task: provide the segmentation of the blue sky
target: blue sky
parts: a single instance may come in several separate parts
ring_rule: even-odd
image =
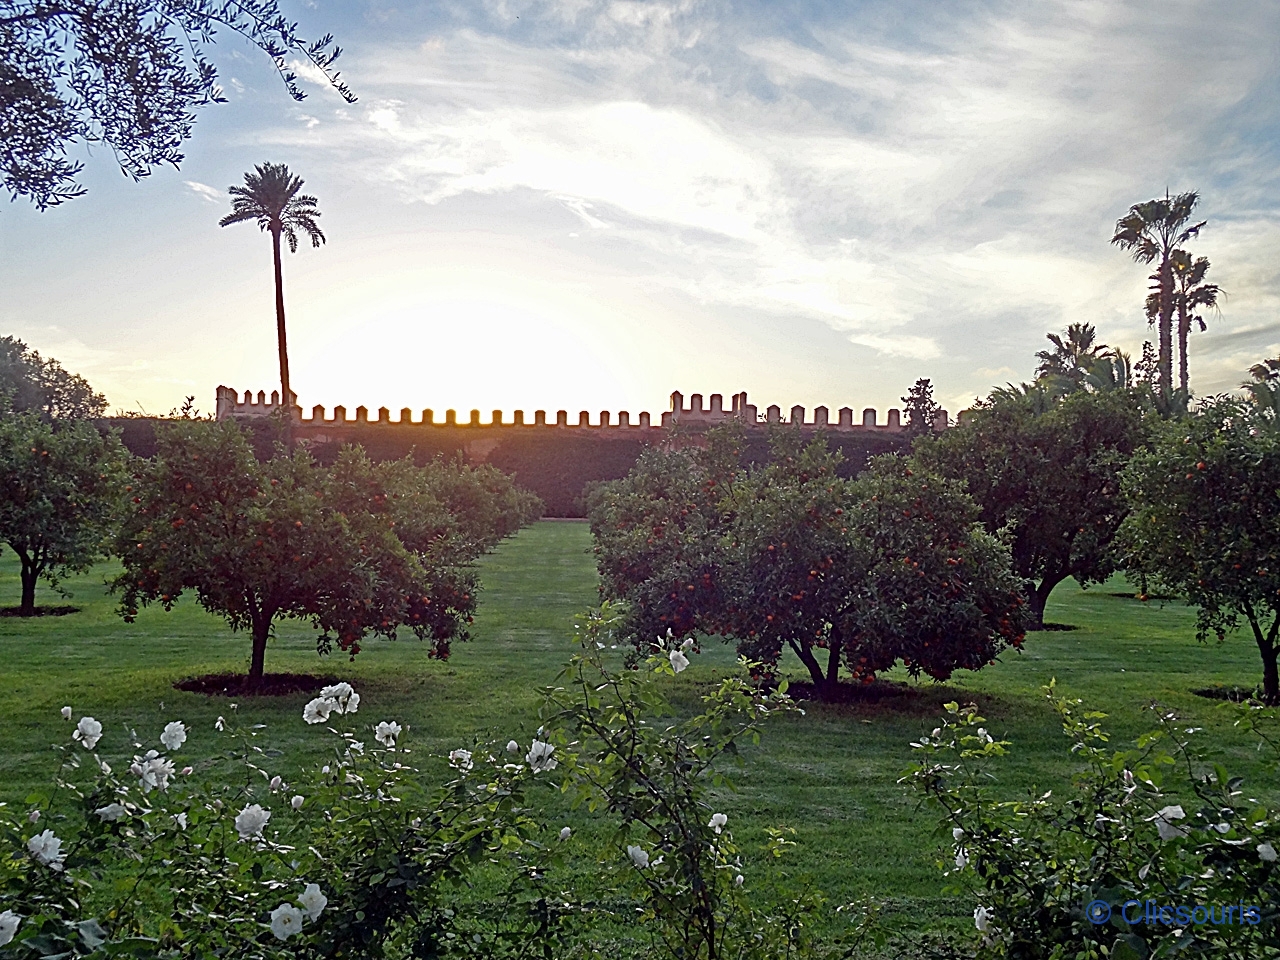
[[[20,201],[0,208],[0,327],[90,378],[116,408],[164,413],[191,393],[208,410],[218,383],[256,391],[277,384],[269,241],[250,224],[219,229],[228,187],[259,162],[287,162],[319,199],[328,245],[286,257],[285,276],[294,387],[303,405],[472,409],[665,410],[670,391],[733,394],[744,389],[763,406],[895,407],[916,377],[930,377],[942,402],[954,411],[1005,382],[1030,379],[1046,333],[1078,320],[1095,323],[1103,341],[1140,355],[1147,270],[1107,242],[1128,205],[1171,191],[1200,190],[1207,227],[1194,246],[1229,297],[1192,344],[1191,385],[1200,395],[1235,388],[1253,361],[1280,353],[1280,65],[1280,7],[1272,2],[779,3],[489,0],[430,4],[322,0],[285,7],[312,36],[332,31],[344,46],[343,75],[361,99],[350,107],[313,79],[305,103],[291,102],[263,56],[228,36],[214,49],[229,103],[202,110],[183,165],[135,184],[119,175],[108,149],[82,150],[89,196],[42,215]]]

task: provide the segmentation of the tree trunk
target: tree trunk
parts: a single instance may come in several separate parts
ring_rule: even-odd
[[[1280,705],[1280,675],[1277,668],[1277,655],[1280,651],[1276,645],[1277,633],[1280,629],[1280,614],[1277,614],[1267,634],[1265,636],[1251,608],[1248,613],[1248,618],[1253,629],[1263,664],[1263,698],[1265,703],[1270,706]]]
[[[831,699],[837,688],[837,679],[839,654],[838,647],[832,649],[829,656],[827,672],[825,674],[810,645],[789,641],[787,642],[810,673],[816,699],[826,701]]]
[[[247,687],[254,690],[260,685],[264,672],[265,651],[272,621],[272,617],[263,614],[254,618],[252,629],[252,652]]]
[[[1166,409],[1170,409],[1172,378],[1172,340],[1173,298],[1173,279],[1169,256],[1167,253],[1162,259],[1158,273],[1160,305],[1159,324],[1159,386],[1161,398],[1165,403]]]
[[[279,229],[272,229],[277,328],[281,389],[281,403],[286,415],[286,446],[291,439],[294,401],[290,383],[287,349],[281,254]]]
[[[21,561],[20,581],[21,585],[21,597],[19,611],[19,617],[31,617],[36,615],[35,596],[36,586],[40,571],[39,565],[30,556],[26,551],[17,551]]]
[[[833,693],[837,689],[839,665],[842,642],[833,629],[829,642],[829,656],[825,681],[828,690]]]
[[[1027,629],[1034,631],[1044,629],[1044,612],[1047,601],[1053,589],[1065,579],[1064,575],[1045,576],[1038,586],[1032,581],[1026,581],[1024,585],[1030,618]]]
[[[1179,303],[1178,317],[1179,382],[1180,387],[1184,394],[1189,397],[1188,388],[1188,361],[1187,352],[1190,320],[1186,314],[1185,305]]]

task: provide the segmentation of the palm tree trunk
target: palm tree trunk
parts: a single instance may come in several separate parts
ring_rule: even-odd
[[[287,424],[292,425],[293,400],[290,384],[287,351],[280,240],[280,231],[274,228],[271,232],[273,242],[274,270],[278,343],[281,384],[281,402],[287,416]]]
[[[1159,275],[1160,314],[1159,321],[1159,385],[1162,399],[1167,406],[1171,400],[1172,388],[1172,324],[1174,308],[1173,299],[1173,279],[1169,256],[1165,255],[1160,264]]]
[[[1180,302],[1178,312],[1178,338],[1180,387],[1184,394],[1188,396],[1188,359],[1187,355],[1189,328],[1190,321],[1186,314],[1186,306]]]

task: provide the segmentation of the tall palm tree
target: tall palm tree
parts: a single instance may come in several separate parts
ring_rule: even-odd
[[[1195,190],[1175,196],[1133,205],[1127,215],[1117,221],[1115,233],[1110,242],[1130,251],[1136,262],[1157,264],[1157,271],[1152,275],[1155,311],[1153,318],[1157,322],[1159,334],[1159,396],[1166,404],[1170,403],[1172,391],[1172,326],[1175,309],[1175,283],[1171,261],[1174,251],[1199,233],[1206,221],[1186,226],[1199,197]]]
[[[277,329],[281,384],[281,402],[291,421],[294,407],[294,398],[290,385],[287,351],[280,240],[282,235],[287,239],[291,253],[297,251],[299,231],[306,233],[317,249],[326,239],[314,219],[321,215],[315,197],[297,194],[305,181],[289,172],[288,165],[266,163],[255,167],[255,172],[244,174],[245,185],[229,187],[233,211],[218,222],[222,227],[254,219],[262,230],[271,232],[273,247]]]
[[[1188,394],[1188,335],[1194,322],[1202,332],[1207,328],[1204,320],[1196,311],[1202,308],[1217,308],[1219,295],[1225,296],[1218,285],[1205,282],[1205,276],[1210,265],[1208,257],[1193,258],[1184,250],[1176,250],[1171,260],[1175,285],[1175,302],[1177,314],[1180,388]]]

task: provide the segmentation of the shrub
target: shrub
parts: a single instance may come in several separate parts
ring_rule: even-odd
[[[722,762],[773,713],[792,708],[783,691],[765,695],[730,677],[704,695],[701,714],[661,725],[670,710],[658,687],[687,664],[686,645],[656,652],[641,671],[613,671],[599,653],[617,619],[609,608],[580,622],[581,648],[546,704],[544,726],[532,742],[480,744],[450,750],[448,781],[435,785],[416,768],[407,728],[393,720],[359,723],[369,705],[345,682],[326,688],[303,709],[304,720],[327,730],[333,756],[292,774],[282,768],[265,727],[239,722],[234,706],[208,731],[170,721],[153,741],[129,731],[123,743],[93,718],[62,711],[71,726],[55,781],[25,812],[0,807],[0,957],[306,958],[531,958],[602,956],[601,937],[623,928],[632,938],[648,937],[651,955],[694,960],[805,957],[817,947],[808,926],[822,899],[806,887],[791,892],[770,866],[752,863],[731,836],[735,813],[711,797],[729,785]],[[571,828],[549,823],[544,808],[553,790],[568,794],[595,815],[599,847],[587,846]],[[563,893],[563,868],[571,853],[597,864],[588,901]],[[781,827],[771,832],[768,861],[792,844]],[[209,757],[186,764],[188,751]]]
[[[1175,715],[1160,712],[1158,726],[1126,750],[1113,750],[1100,723],[1106,714],[1081,711],[1080,701],[1061,698],[1050,685],[1045,693],[1061,717],[1072,755],[1085,765],[1064,794],[1034,790],[1023,799],[1000,798],[992,788],[994,762],[1008,753],[1010,742],[993,738],[975,707],[950,704],[940,726],[912,745],[918,756],[904,779],[944,812],[942,827],[951,833],[953,861],[944,863],[954,891],[973,897],[978,956],[1021,958],[1141,958],[1179,955],[1239,958],[1280,957],[1280,916],[1275,907],[1280,890],[1276,848],[1280,843],[1280,813],[1244,794],[1241,781],[1202,754]],[[1247,712],[1242,723],[1264,723],[1258,712]]]

